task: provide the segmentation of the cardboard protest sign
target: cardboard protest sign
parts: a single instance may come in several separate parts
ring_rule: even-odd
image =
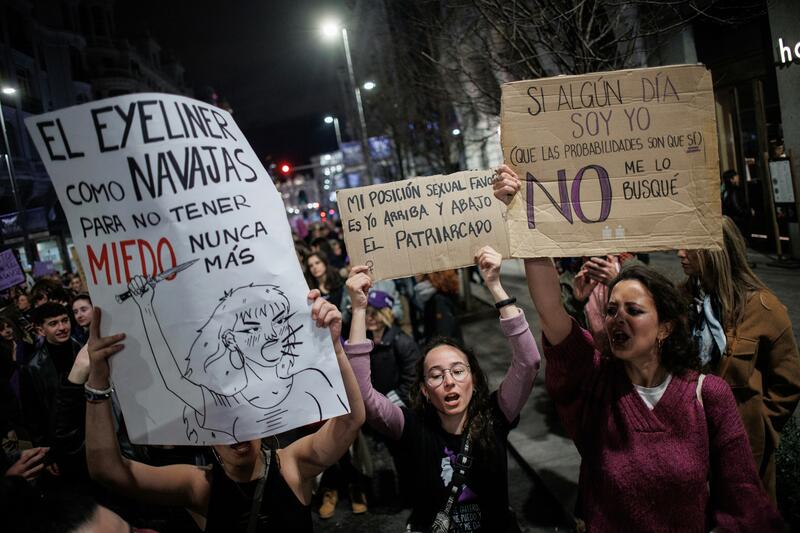
[[[25,276],[13,251],[9,249],[0,252],[0,290],[5,290],[25,282]]]
[[[26,119],[28,130],[51,176],[69,224],[94,304],[103,309],[103,333],[126,332],[125,350],[112,358],[112,376],[132,442],[146,444],[193,444],[228,443],[266,436],[348,412],[347,401],[328,331],[315,326],[311,320],[307,286],[297,261],[284,206],[271,180],[229,113],[204,103],[179,96],[156,94],[135,94],[90,103]]]
[[[402,181],[337,191],[337,200],[345,234],[345,241],[352,264],[365,264],[370,266],[373,279],[389,279],[455,268],[473,264],[476,251],[484,245],[492,246],[505,257],[509,257],[508,237],[503,218],[503,209],[492,193],[492,171],[467,171],[446,175],[414,178]]]
[[[81,279],[81,283],[83,287],[88,287],[85,272],[79,257],[77,253],[77,250],[74,246],[70,248],[70,258],[73,264],[74,269]]]
[[[722,243],[718,152],[711,72],[701,65],[639,69],[574,76],[564,76],[505,84],[502,89],[502,147],[505,160],[523,180],[523,189],[509,205],[508,224],[512,257],[571,256],[684,248],[715,248]]]

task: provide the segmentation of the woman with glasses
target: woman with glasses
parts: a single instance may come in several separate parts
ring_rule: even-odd
[[[497,391],[490,392],[486,378],[474,353],[451,339],[439,338],[430,342],[418,362],[415,383],[411,390],[411,408],[400,407],[374,389],[370,377],[370,354],[374,344],[367,338],[366,317],[369,289],[372,283],[366,266],[355,266],[346,284],[353,306],[350,338],[345,347],[364,399],[368,424],[388,438],[396,441],[411,463],[412,509],[408,526],[408,531],[448,531],[450,527],[459,531],[517,531],[517,523],[509,510],[507,476],[507,433],[517,425],[520,411],[529,397],[539,366],[540,355],[523,313],[502,287],[499,275],[502,256],[489,247],[483,247],[476,256],[476,262],[500,313],[500,327],[512,346],[511,365]]]

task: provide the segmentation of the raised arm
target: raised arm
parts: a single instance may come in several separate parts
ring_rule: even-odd
[[[346,344],[346,351],[348,356],[364,402],[367,422],[374,428],[391,439],[397,439],[401,437],[404,424],[403,410],[374,389],[371,382],[370,354],[373,343],[366,338],[366,313],[368,293],[372,283],[366,266],[354,266],[347,281],[347,289],[352,302],[352,317],[349,341]]]
[[[354,441],[365,419],[364,407],[359,388],[340,341],[342,318],[336,306],[320,297],[319,290],[312,290],[308,297],[313,301],[311,315],[317,326],[329,328],[331,334],[339,367],[350,407],[350,413],[330,419],[315,433],[293,443],[282,451],[282,460],[290,459],[296,464],[299,477],[305,492],[310,492],[314,478],[328,467],[337,462]]]
[[[521,309],[512,303],[507,303],[499,308],[501,328],[510,341],[512,349],[512,357],[511,364],[498,390],[498,403],[506,418],[510,422],[516,419],[530,395],[540,364],[541,357],[537,346]],[[501,254],[487,246],[478,251],[475,259],[486,285],[496,304],[501,304],[510,300],[500,281]]]
[[[189,465],[173,465],[162,467],[153,467],[123,458],[120,452],[114,429],[110,398],[98,401],[87,401],[86,412],[86,450],[88,469],[92,478],[109,488],[132,498],[147,502],[185,507],[204,515],[207,508],[210,486],[204,471]],[[124,333],[100,338],[101,309],[96,306],[90,328],[89,350],[90,368],[87,386],[96,390],[106,390],[110,388],[110,371],[108,359],[123,348]]]
[[[568,336],[572,328],[572,321],[561,303],[561,291],[557,272],[551,259],[547,258],[525,259],[525,267],[529,290],[540,319],[543,334],[551,344],[557,345]],[[521,180],[507,165],[503,165],[496,170],[497,177],[493,184],[494,196],[507,205],[521,187]]]
[[[201,387],[190,381],[184,376],[179,362],[172,351],[165,337],[153,305],[157,284],[142,276],[134,276],[128,286],[131,297],[139,309],[148,345],[155,363],[167,389],[190,407],[199,413],[205,413],[205,405]]]

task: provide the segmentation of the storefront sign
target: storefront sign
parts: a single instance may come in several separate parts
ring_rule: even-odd
[[[800,60],[800,41],[796,42],[793,47],[786,43],[785,45],[783,38],[779,38],[777,48],[781,63],[785,64]]]

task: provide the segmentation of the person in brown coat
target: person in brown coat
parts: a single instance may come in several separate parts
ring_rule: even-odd
[[[772,499],[776,499],[775,455],[782,427],[792,415],[800,399],[800,357],[786,308],[780,301],[752,271],[747,260],[745,242],[734,221],[723,216],[724,247],[719,251],[692,251],[682,250],[678,252],[684,271],[689,277],[684,286],[694,300],[691,315],[695,334],[699,344],[703,361],[711,371],[724,379],[732,389],[749,438],[750,445],[761,480]]]

